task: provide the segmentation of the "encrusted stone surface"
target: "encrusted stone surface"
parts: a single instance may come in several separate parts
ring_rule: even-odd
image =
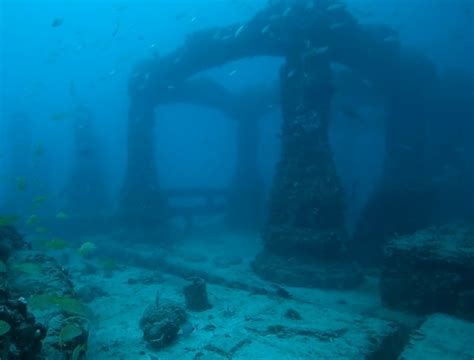
[[[473,307],[468,306],[474,290],[474,224],[457,224],[431,228],[419,231],[412,235],[399,237],[391,241],[387,246],[385,250],[384,264],[381,281],[381,296],[384,303],[389,306],[424,313],[445,312],[464,317],[472,318],[474,314]]]
[[[71,296],[74,292],[74,286],[68,275],[67,271],[58,264],[55,259],[40,252],[30,251],[24,251],[20,252],[16,252],[14,256],[10,258],[7,264],[10,269],[7,280],[12,294],[18,296],[29,297],[33,295],[45,294],[63,296]]]

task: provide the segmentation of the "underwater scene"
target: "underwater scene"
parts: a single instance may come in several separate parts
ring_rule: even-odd
[[[0,360],[474,360],[474,0],[0,0]]]

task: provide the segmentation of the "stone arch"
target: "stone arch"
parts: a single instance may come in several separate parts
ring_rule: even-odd
[[[173,89],[196,73],[239,59],[256,56],[281,56],[287,60],[280,73],[282,97],[283,122],[282,129],[282,157],[278,167],[270,203],[270,216],[264,235],[265,251],[282,259],[278,264],[279,271],[271,264],[267,264],[268,256],[257,261],[256,270],[266,277],[295,284],[322,285],[317,269],[313,276],[294,277],[290,258],[297,258],[303,263],[305,259],[343,261],[348,257],[347,239],[342,220],[343,198],[327,139],[328,108],[334,91],[331,76],[330,62],[342,63],[362,75],[371,86],[384,95],[389,116],[389,131],[393,141],[388,141],[388,157],[392,156],[391,144],[399,141],[398,132],[404,140],[407,136],[399,117],[409,115],[413,122],[409,124],[408,139],[423,134],[423,110],[429,95],[428,88],[438,79],[433,65],[421,55],[415,54],[401,47],[393,31],[386,27],[363,26],[341,5],[331,0],[304,2],[283,0],[271,3],[247,22],[200,31],[190,35],[182,46],[165,56],[152,59],[139,64],[130,78],[129,87],[131,102],[129,117],[130,123],[146,123],[151,121],[154,106]],[[410,169],[417,164],[413,161],[401,162],[398,168],[388,165],[384,171],[388,179],[396,172]],[[133,173],[135,158],[129,154],[129,174]],[[144,185],[152,192],[145,199],[153,199],[156,186]],[[415,107],[413,114],[407,114],[409,107],[404,106],[409,102]],[[400,203],[402,207],[412,200],[405,197]],[[335,287],[342,283],[332,277]],[[394,158],[388,158],[386,163],[392,165]],[[142,178],[147,185],[150,181],[146,176]],[[357,273],[346,268],[345,273]],[[338,272],[334,268],[332,272],[337,277]],[[354,283],[356,276],[347,282]]]

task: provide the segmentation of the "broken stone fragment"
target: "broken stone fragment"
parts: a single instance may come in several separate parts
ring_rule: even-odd
[[[200,278],[193,278],[191,284],[183,288],[187,309],[194,311],[198,311],[198,312],[207,310],[212,307],[208,299],[206,284],[204,280]]]

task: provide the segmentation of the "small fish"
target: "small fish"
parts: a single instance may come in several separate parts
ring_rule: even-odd
[[[33,203],[36,205],[42,204],[46,200],[46,196],[41,195],[39,196],[38,196],[33,199]]]
[[[34,214],[32,215],[27,219],[26,224],[29,225],[33,225],[38,223],[39,221],[39,217],[36,215]]]
[[[121,22],[117,21],[116,25],[112,33],[112,37],[116,37],[116,36],[118,33],[120,29],[120,23]]]
[[[5,216],[0,216],[0,227],[3,226],[9,226],[16,225],[14,224],[18,221],[19,217],[15,215],[3,215]]]
[[[388,36],[383,39],[383,42],[389,43],[393,42],[397,42],[398,39],[396,39],[398,38],[392,35]]]
[[[89,258],[93,256],[96,252],[97,250],[97,246],[92,242],[89,241],[84,243],[78,248],[77,252],[78,250],[79,255],[85,258]]]
[[[36,233],[41,234],[45,234],[49,232],[49,229],[48,229],[44,227],[36,227],[35,230]]]
[[[294,69],[290,69],[292,70],[288,71],[287,76],[287,78],[290,78],[294,76],[296,72],[296,70]]]
[[[71,114],[68,112],[61,112],[63,113],[58,113],[52,114],[50,118],[54,121],[59,121],[69,118]]]
[[[185,19],[187,15],[186,12],[179,12],[179,13],[175,15],[175,20],[178,21]]]
[[[57,17],[59,18],[56,18],[52,21],[51,26],[54,27],[59,27],[63,24],[64,20],[62,17]]]
[[[16,185],[18,190],[24,192],[26,188],[26,181],[24,177],[17,177],[16,180]]]
[[[339,23],[335,23],[330,26],[331,31],[332,30],[335,30],[343,27],[344,25],[344,23],[342,22],[337,22]]]
[[[237,70],[231,70],[233,71],[229,72],[229,76],[232,76],[236,74],[237,72]]]
[[[36,145],[33,151],[33,153],[36,157],[40,157],[44,155],[45,149],[44,151],[44,146],[41,144],[37,144],[39,145]]]
[[[266,25],[261,31],[262,34],[266,34],[270,29],[270,25]]]
[[[335,3],[335,4],[328,6],[327,9],[329,11],[334,11],[340,9],[344,7],[344,4],[342,3]]]
[[[241,25],[236,31],[234,35],[235,39],[236,38],[241,34],[245,27],[245,23],[244,25]]]
[[[190,321],[186,321],[181,327],[179,331],[178,330],[178,335],[180,335],[186,337],[191,335],[196,329],[196,328]]]
[[[92,152],[91,148],[88,146],[81,146],[79,150],[79,153],[81,157],[83,157],[87,158],[91,156]]]
[[[353,119],[357,119],[360,117],[356,110],[352,107],[347,105],[343,105],[341,108],[341,112],[343,113],[345,117]]]
[[[69,218],[69,216],[65,213],[61,211],[56,214],[56,218],[61,220],[65,220]]]
[[[314,53],[318,55],[326,53],[329,49],[329,47],[328,46],[324,46],[322,47],[316,48],[314,51]]]
[[[128,5],[124,4],[119,4],[116,6],[116,10],[120,12],[124,11],[124,10],[128,9]]]
[[[62,250],[70,247],[70,244],[64,240],[60,238],[51,238],[53,239],[49,240],[43,242],[43,246],[48,249],[55,250]]]
[[[405,151],[411,151],[413,150],[413,146],[405,144],[399,144],[399,146],[398,146],[400,150]]]
[[[69,87],[69,95],[72,97],[76,97],[77,94],[76,89],[75,83],[74,80],[71,80]]]

